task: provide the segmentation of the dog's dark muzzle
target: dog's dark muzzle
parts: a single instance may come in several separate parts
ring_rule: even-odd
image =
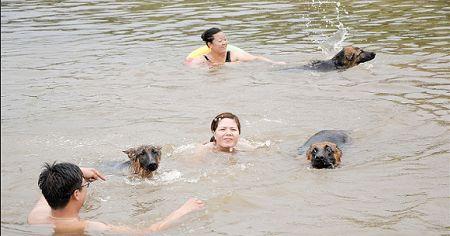
[[[364,52],[363,57],[361,59],[360,63],[366,62],[371,60],[375,58],[376,54],[377,53],[371,52]]]
[[[330,168],[328,169],[334,168],[334,166],[333,162],[329,160],[330,159],[322,156],[314,156],[311,163],[313,168],[321,169],[324,168]]]
[[[150,171],[154,171],[158,169],[158,164],[156,163],[152,163],[148,164],[145,168]]]

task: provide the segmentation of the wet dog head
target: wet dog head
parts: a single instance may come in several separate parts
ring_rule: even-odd
[[[339,165],[341,161],[342,152],[335,143],[327,142],[320,142],[312,144],[306,153],[307,160],[310,160],[313,168],[321,169],[324,168],[333,168]]]
[[[332,60],[336,66],[338,68],[342,69],[346,69],[371,60],[374,59],[376,54],[373,52],[364,51],[357,47],[349,46],[344,48],[341,51],[333,57]]]
[[[131,148],[123,152],[129,156],[130,162],[130,166],[134,173],[139,175],[142,177],[152,177],[154,171],[156,171],[159,165],[161,158],[161,147],[158,147],[150,145],[143,145],[136,148]]]

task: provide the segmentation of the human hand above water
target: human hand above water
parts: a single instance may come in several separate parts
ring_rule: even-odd
[[[106,177],[104,175],[94,168],[90,168],[80,167],[81,171],[82,171],[83,175],[84,178],[90,181],[93,181],[101,179],[102,180],[106,180]]]
[[[179,209],[182,213],[182,214],[186,214],[191,212],[200,210],[204,208],[205,204],[203,201],[195,198],[191,198],[187,200]]]

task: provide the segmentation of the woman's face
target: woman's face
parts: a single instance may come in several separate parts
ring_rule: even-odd
[[[240,133],[239,135],[239,130],[237,124],[234,119],[226,118],[219,120],[219,122],[217,128],[214,133],[214,136],[216,141],[215,145],[219,150],[224,151],[233,151],[232,149],[235,147],[239,139]]]
[[[221,32],[219,32],[213,35],[214,39],[211,43],[208,43],[208,44],[212,51],[219,52],[226,52],[228,42],[226,37],[225,33]]]

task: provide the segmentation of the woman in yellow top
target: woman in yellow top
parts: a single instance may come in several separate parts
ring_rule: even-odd
[[[258,56],[250,54],[233,46],[234,50],[228,50],[227,52],[228,41],[225,34],[218,28],[210,28],[204,32],[201,36],[202,40],[206,43],[206,46],[211,50],[206,54],[193,58],[188,55],[187,62],[190,64],[205,64],[214,66],[215,65],[221,65],[227,62],[231,62],[250,61],[259,60],[269,62],[275,64],[285,64],[285,62],[276,62],[262,56]]]

